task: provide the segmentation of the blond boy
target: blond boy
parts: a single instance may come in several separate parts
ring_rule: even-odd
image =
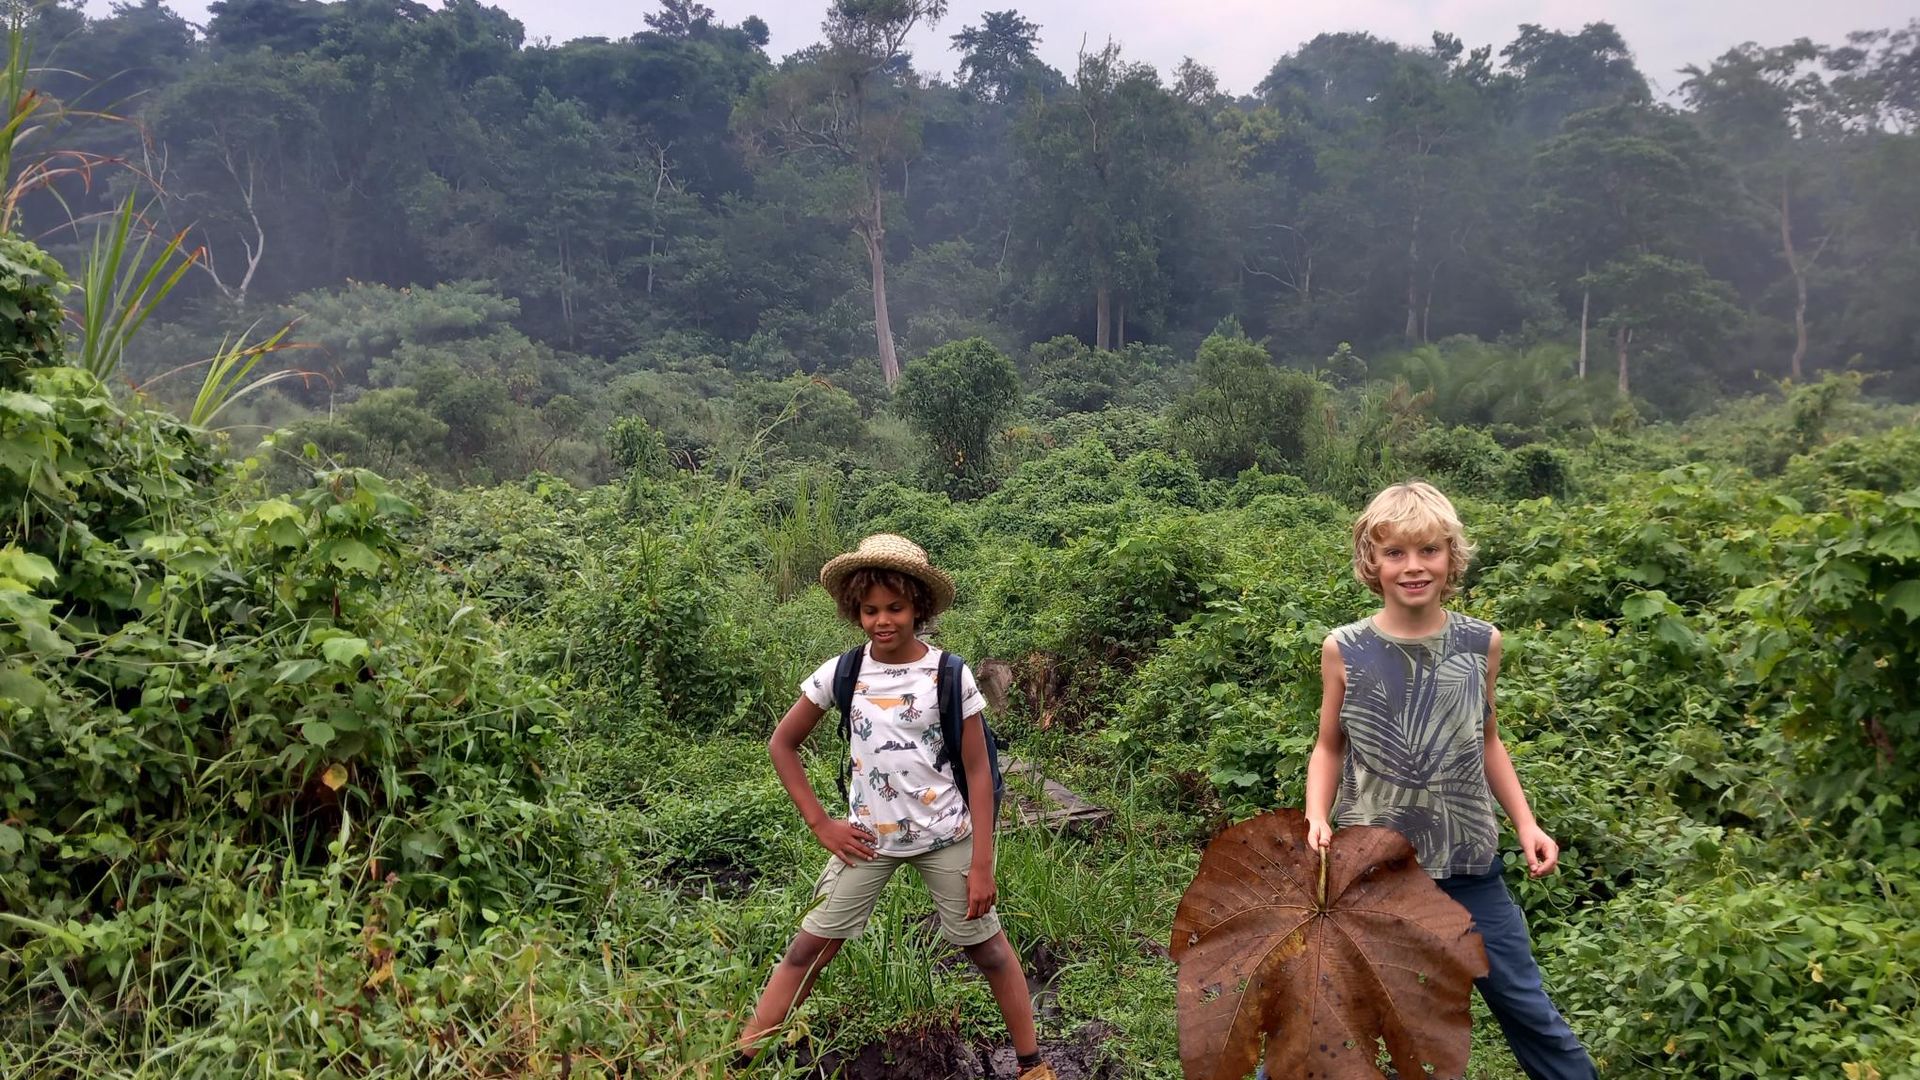
[[[1531,948],[1523,915],[1502,880],[1495,801],[1506,810],[1532,877],[1553,872],[1559,847],[1535,820],[1508,753],[1498,736],[1493,703],[1502,636],[1493,625],[1446,609],[1443,602],[1459,587],[1472,553],[1453,504],[1426,482],[1390,486],[1375,497],[1354,525],[1352,558],[1355,575],[1382,599],[1380,612],[1331,632],[1322,646],[1323,693],[1317,741],[1309,763],[1305,800],[1311,846],[1324,849],[1332,840],[1334,824],[1388,826],[1409,838],[1426,873],[1471,913],[1487,947],[1490,973],[1476,983],[1525,1073],[1535,1080],[1591,1080],[1598,1075],[1588,1054],[1546,994]]]

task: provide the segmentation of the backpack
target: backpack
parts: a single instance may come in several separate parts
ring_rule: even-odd
[[[949,768],[963,801],[971,804],[963,755],[959,752],[964,718],[961,714],[961,694],[957,689],[963,684],[964,660],[955,653],[943,650],[938,669],[937,708],[944,745],[933,763],[936,769]],[[844,652],[838,660],[832,685],[833,698],[840,710],[842,735],[851,747],[851,705],[866,649],[864,644]],[[992,780],[994,811],[992,821],[997,821],[1004,796],[1004,780],[998,757],[999,742],[983,712],[981,716]],[[842,799],[846,800],[852,771],[851,752],[841,769],[839,788]]]

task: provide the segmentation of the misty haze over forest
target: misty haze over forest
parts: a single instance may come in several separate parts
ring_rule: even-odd
[[[204,250],[128,361],[136,380],[207,354],[228,334],[295,321],[291,362],[327,377],[260,396],[257,420],[284,424],[323,410],[339,447],[381,441],[381,461],[463,471],[503,444],[498,428],[542,430],[539,466],[597,476],[587,441],[620,413],[643,412],[691,455],[712,450],[696,406],[801,372],[823,376],[869,414],[900,367],[940,343],[979,335],[1019,359],[1028,382],[1069,382],[1038,415],[1163,399],[1187,385],[1197,342],[1228,318],[1281,363],[1341,382],[1394,377],[1457,353],[1496,379],[1502,350],[1561,373],[1602,414],[1614,392],[1647,417],[1681,417],[1712,401],[1823,371],[1867,371],[1867,392],[1909,398],[1920,389],[1920,71],[1914,26],[1866,27],[1842,40],[1760,42],[1697,58],[1668,96],[1653,95],[1628,41],[1605,22],[1571,33],[1521,25],[1503,42],[1463,41],[1440,28],[1420,47],[1349,33],[1324,34],[1283,53],[1250,94],[1223,95],[1203,56],[1159,72],[1108,44],[1061,71],[1036,56],[1041,27],[1010,9],[962,26],[922,0],[875,18],[852,7],[828,19],[818,43],[775,62],[760,18],[729,25],[690,0],[669,0],[632,37],[529,47],[520,22],[486,4],[225,0],[209,5],[202,34],[162,3],[120,5],[105,19],[42,4],[28,25],[46,90],[79,108],[113,106],[139,125],[72,118],[59,146],[139,165],[83,192],[76,181],[27,199],[20,221],[58,254],[81,250],[67,215],[100,213],[134,190],[150,223]],[[449,429],[438,448],[391,445],[415,415]],[[932,25],[951,44],[949,56],[905,55]],[[484,462],[487,476],[534,466],[523,460]]]

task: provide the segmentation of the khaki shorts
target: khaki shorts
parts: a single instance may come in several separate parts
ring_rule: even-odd
[[[888,881],[899,866],[912,864],[932,896],[938,912],[943,936],[956,945],[966,947],[983,943],[1001,932],[996,909],[975,920],[967,920],[967,879],[972,860],[973,840],[971,836],[943,849],[899,857],[881,855],[853,866],[831,855],[815,886],[815,904],[802,921],[802,930],[819,937],[833,939],[854,939],[862,933]]]

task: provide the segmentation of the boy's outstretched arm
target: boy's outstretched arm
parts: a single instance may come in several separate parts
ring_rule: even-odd
[[[819,706],[802,695],[781,719],[769,741],[769,753],[782,784],[807,825],[824,848],[848,864],[871,859],[875,856],[873,835],[850,822],[835,819],[829,814],[812,789],[798,751],[824,714]]]
[[[1340,711],[1344,700],[1345,667],[1337,642],[1330,636],[1323,642],[1321,663],[1322,695],[1316,743],[1310,757],[1307,773],[1304,810],[1309,824],[1308,842],[1311,848],[1324,851],[1330,844],[1333,832],[1330,817],[1346,747],[1346,737],[1340,725]]]
[[[967,801],[973,821],[971,866],[968,875],[968,895],[967,916],[969,920],[982,917],[993,909],[997,894],[994,872],[994,831],[996,823],[993,810],[993,781],[982,713],[976,712],[962,720],[961,754],[967,777]],[[971,812],[974,807],[985,808],[984,813]]]
[[[1502,640],[1499,630],[1494,630],[1489,647],[1486,698],[1488,703],[1483,752],[1486,774],[1490,789],[1513,823],[1520,846],[1526,858],[1531,876],[1538,877],[1551,872],[1557,865],[1559,851],[1557,843],[1536,823],[1510,756],[1498,735],[1496,712],[1493,707],[1495,685],[1501,660]]]

